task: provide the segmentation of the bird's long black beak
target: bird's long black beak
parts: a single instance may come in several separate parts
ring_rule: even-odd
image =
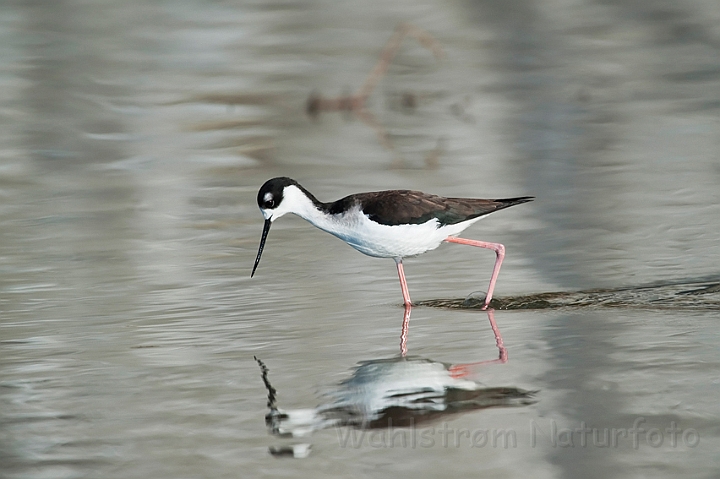
[[[260,244],[257,256],[252,270],[251,277],[252,278],[259,263],[263,250],[272,222],[270,219],[266,219],[265,221]]]

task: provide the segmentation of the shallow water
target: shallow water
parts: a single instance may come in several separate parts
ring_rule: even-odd
[[[717,285],[720,280],[720,139],[720,8],[715,0],[569,3],[512,1],[476,2],[313,3],[187,2],[172,5],[141,2],[15,2],[3,6],[0,22],[0,477],[386,477],[391,474],[515,477],[713,477],[718,474],[720,366]],[[357,424],[317,428],[304,437],[279,437],[266,427],[268,394],[254,355],[266,363],[278,410],[321,410],[357,375],[357,365],[394,365],[388,386],[442,384],[453,365],[495,360],[499,354],[485,312],[456,306],[481,296],[493,265],[492,253],[450,244],[404,263],[412,298],[425,306],[413,308],[408,341],[409,361],[397,359],[403,309],[393,261],[367,258],[294,216],[275,223],[255,278],[249,277],[263,225],[254,196],[266,178],[291,175],[324,201],[371,189],[412,188],[443,195],[493,197],[535,195],[536,201],[495,214],[467,231],[464,236],[505,243],[508,252],[496,291],[499,300],[515,304],[542,296],[544,309],[500,309],[494,312],[509,359],[478,366],[463,384],[466,389],[532,392],[532,401],[453,410],[457,397],[430,396],[441,413],[411,428],[368,430]],[[340,97],[358,89],[401,20],[430,31],[446,54],[441,60],[408,36],[366,105],[394,148],[383,147],[377,131],[350,113],[324,112],[314,121],[304,113],[310,93]],[[305,459],[275,458],[269,450],[311,444]],[[365,432],[357,448],[341,440]]]

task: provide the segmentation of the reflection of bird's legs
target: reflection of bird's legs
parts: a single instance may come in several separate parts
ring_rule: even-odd
[[[400,348],[401,356],[404,357],[407,355],[407,346],[409,323],[412,306],[410,304],[406,304],[404,310],[404,314],[401,333]]]
[[[493,309],[487,309],[486,312],[495,337],[496,343],[499,353],[498,359],[469,363],[465,363],[454,365],[449,368],[449,372],[453,378],[458,378],[465,377],[473,373],[473,370],[482,366],[495,363],[506,363],[508,360],[508,354],[507,350],[504,346],[503,340],[498,327],[495,321]]]

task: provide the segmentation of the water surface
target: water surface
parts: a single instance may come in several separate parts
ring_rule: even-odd
[[[266,3],[240,2],[9,2],[0,15],[0,474],[5,477],[386,477],[390,475],[520,477],[715,477],[718,472],[720,370],[717,294],[712,288],[720,282],[720,166],[720,6],[713,0],[566,3],[488,0],[480,2]],[[256,277],[249,277],[263,223],[254,198],[263,181],[278,175],[294,177],[324,202],[362,191],[407,187],[450,196],[505,197],[535,195],[537,201],[493,215],[466,232],[467,237],[505,243],[508,252],[495,293],[509,302],[545,293],[584,300],[584,304],[495,311],[509,359],[475,368],[466,389],[532,391],[532,401],[444,413],[411,429],[376,429],[375,442],[342,446],[341,437],[366,430],[349,425],[319,429],[303,437],[279,437],[266,428],[268,393],[253,355],[267,365],[278,409],[309,411],[328,404],[328,395],[356,377],[358,365],[400,365],[398,343],[403,313],[394,262],[366,257],[297,218],[284,218],[273,227]],[[499,354],[485,313],[471,308],[435,308],[432,301],[456,305],[482,294],[493,264],[492,252],[445,244],[437,250],[404,262],[412,298],[426,305],[413,309],[408,343],[409,357],[443,377],[452,365],[494,360]],[[394,146],[383,147],[375,130],[351,114],[324,112],[314,121],[304,113],[309,95],[346,96],[361,86],[398,22],[409,22],[431,33],[446,53],[440,61],[412,37],[406,39],[366,105]],[[383,444],[381,432],[428,434],[434,443]],[[305,459],[272,457],[269,450],[311,444]],[[392,372],[416,385],[437,376],[403,367]],[[480,443],[483,431],[516,441]]]

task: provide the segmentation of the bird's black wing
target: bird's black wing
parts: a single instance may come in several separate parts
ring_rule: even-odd
[[[503,200],[472,199],[466,198],[446,198],[409,190],[393,190],[352,195],[332,204],[337,211],[360,203],[364,213],[372,220],[378,223],[391,226],[403,224],[421,224],[433,219],[437,219],[440,226],[459,223],[479,216],[483,216],[503,208],[530,201],[531,197],[514,198]]]

